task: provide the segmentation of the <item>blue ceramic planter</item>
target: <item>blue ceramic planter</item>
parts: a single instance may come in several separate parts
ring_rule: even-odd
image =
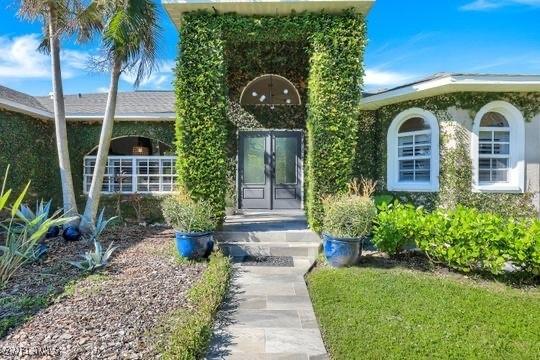
[[[62,235],[65,240],[70,241],[78,241],[80,238],[81,234],[77,227],[71,226],[69,226],[65,228]]]
[[[356,263],[362,251],[362,239],[356,238],[336,238],[327,234],[323,234],[323,240],[324,254],[328,262],[334,267],[343,267],[350,266]]]
[[[46,237],[47,239],[54,238],[58,237],[60,232],[60,227],[58,226],[50,226],[46,234]]]
[[[206,258],[211,254],[214,245],[213,236],[213,232],[186,233],[177,231],[175,239],[176,243],[176,247],[178,252],[180,256],[190,259]]]

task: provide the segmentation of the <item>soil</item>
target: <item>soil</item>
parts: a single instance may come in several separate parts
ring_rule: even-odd
[[[177,261],[172,244],[173,232],[165,228],[151,228],[130,226],[112,229],[101,239],[105,247],[112,241],[118,247],[108,267],[97,275],[85,276],[68,262],[76,259],[79,254],[89,249],[89,245],[82,242],[68,243],[60,238],[49,240],[50,250],[44,260],[24,267],[0,293],[0,298],[34,297],[46,294],[57,294],[65,289],[61,296],[53,296],[55,300],[23,324],[11,330],[9,334],[0,341],[0,359],[150,359],[159,357],[158,340],[160,335],[154,331],[166,318],[168,313],[192,306],[186,299],[187,292],[200,277],[206,265],[202,263],[189,263]]]

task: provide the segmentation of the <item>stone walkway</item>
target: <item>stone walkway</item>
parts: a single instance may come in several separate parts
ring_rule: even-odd
[[[328,359],[303,276],[309,268],[310,262],[306,259],[295,258],[295,267],[245,266],[236,263],[234,276],[229,299],[218,317],[211,346],[207,358],[212,359],[243,359],[247,360],[270,359]]]

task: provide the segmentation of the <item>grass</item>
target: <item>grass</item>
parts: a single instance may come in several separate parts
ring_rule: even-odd
[[[5,297],[0,299],[0,311],[2,315],[0,319],[0,338],[6,335],[9,329],[19,325],[26,321],[41,309],[47,306],[50,302],[50,295],[37,295],[35,296],[15,296]]]
[[[166,343],[162,345],[162,358],[173,360],[181,359],[186,360],[199,359],[203,357],[209,344],[212,333],[212,326],[215,315],[227,291],[231,270],[230,259],[219,252],[211,254],[208,265],[200,279],[190,290],[188,294],[188,300],[192,306],[188,309],[182,309],[169,314],[167,319],[161,330],[169,333]]]
[[[308,275],[309,289],[326,345],[332,359],[416,359],[420,358],[441,359],[540,359],[540,291],[515,289],[496,283],[482,284],[466,279],[455,279],[434,274],[396,268],[392,269],[360,268],[337,269],[319,268]]]

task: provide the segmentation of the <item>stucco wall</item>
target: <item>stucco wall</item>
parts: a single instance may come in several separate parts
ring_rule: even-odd
[[[515,209],[523,205],[522,199],[527,199],[529,206],[531,200],[536,209],[540,209],[540,110],[534,110],[535,115],[531,117],[531,108],[540,109],[540,104],[534,104],[522,109],[530,98],[529,94],[509,93],[511,94],[458,93],[395,104],[383,107],[374,112],[367,112],[371,115],[375,113],[380,131],[380,138],[379,145],[375,151],[379,154],[376,158],[377,167],[381,170],[377,179],[381,187],[381,191],[386,191],[387,163],[387,134],[390,125],[397,115],[406,110],[413,108],[419,108],[429,111],[435,115],[439,124],[440,132],[441,182],[440,192],[434,193],[395,193],[398,197],[430,206],[438,206],[447,202],[462,203],[464,196],[454,196],[458,191],[450,187],[457,185],[455,179],[449,179],[449,176],[454,176],[461,171],[462,178],[460,191],[472,192],[472,174],[464,176],[465,167],[471,165],[471,135],[474,119],[480,108],[492,101],[499,100],[506,101],[518,108],[525,118],[525,178],[526,194],[483,193],[469,197],[474,197],[474,203],[481,201],[499,202],[501,211],[506,206],[506,202],[512,202]],[[456,148],[461,145],[460,156],[456,159],[448,160],[449,153]],[[451,166],[458,168],[450,170],[443,168]],[[366,156],[358,154],[360,159]],[[464,103],[471,106],[463,106]]]

